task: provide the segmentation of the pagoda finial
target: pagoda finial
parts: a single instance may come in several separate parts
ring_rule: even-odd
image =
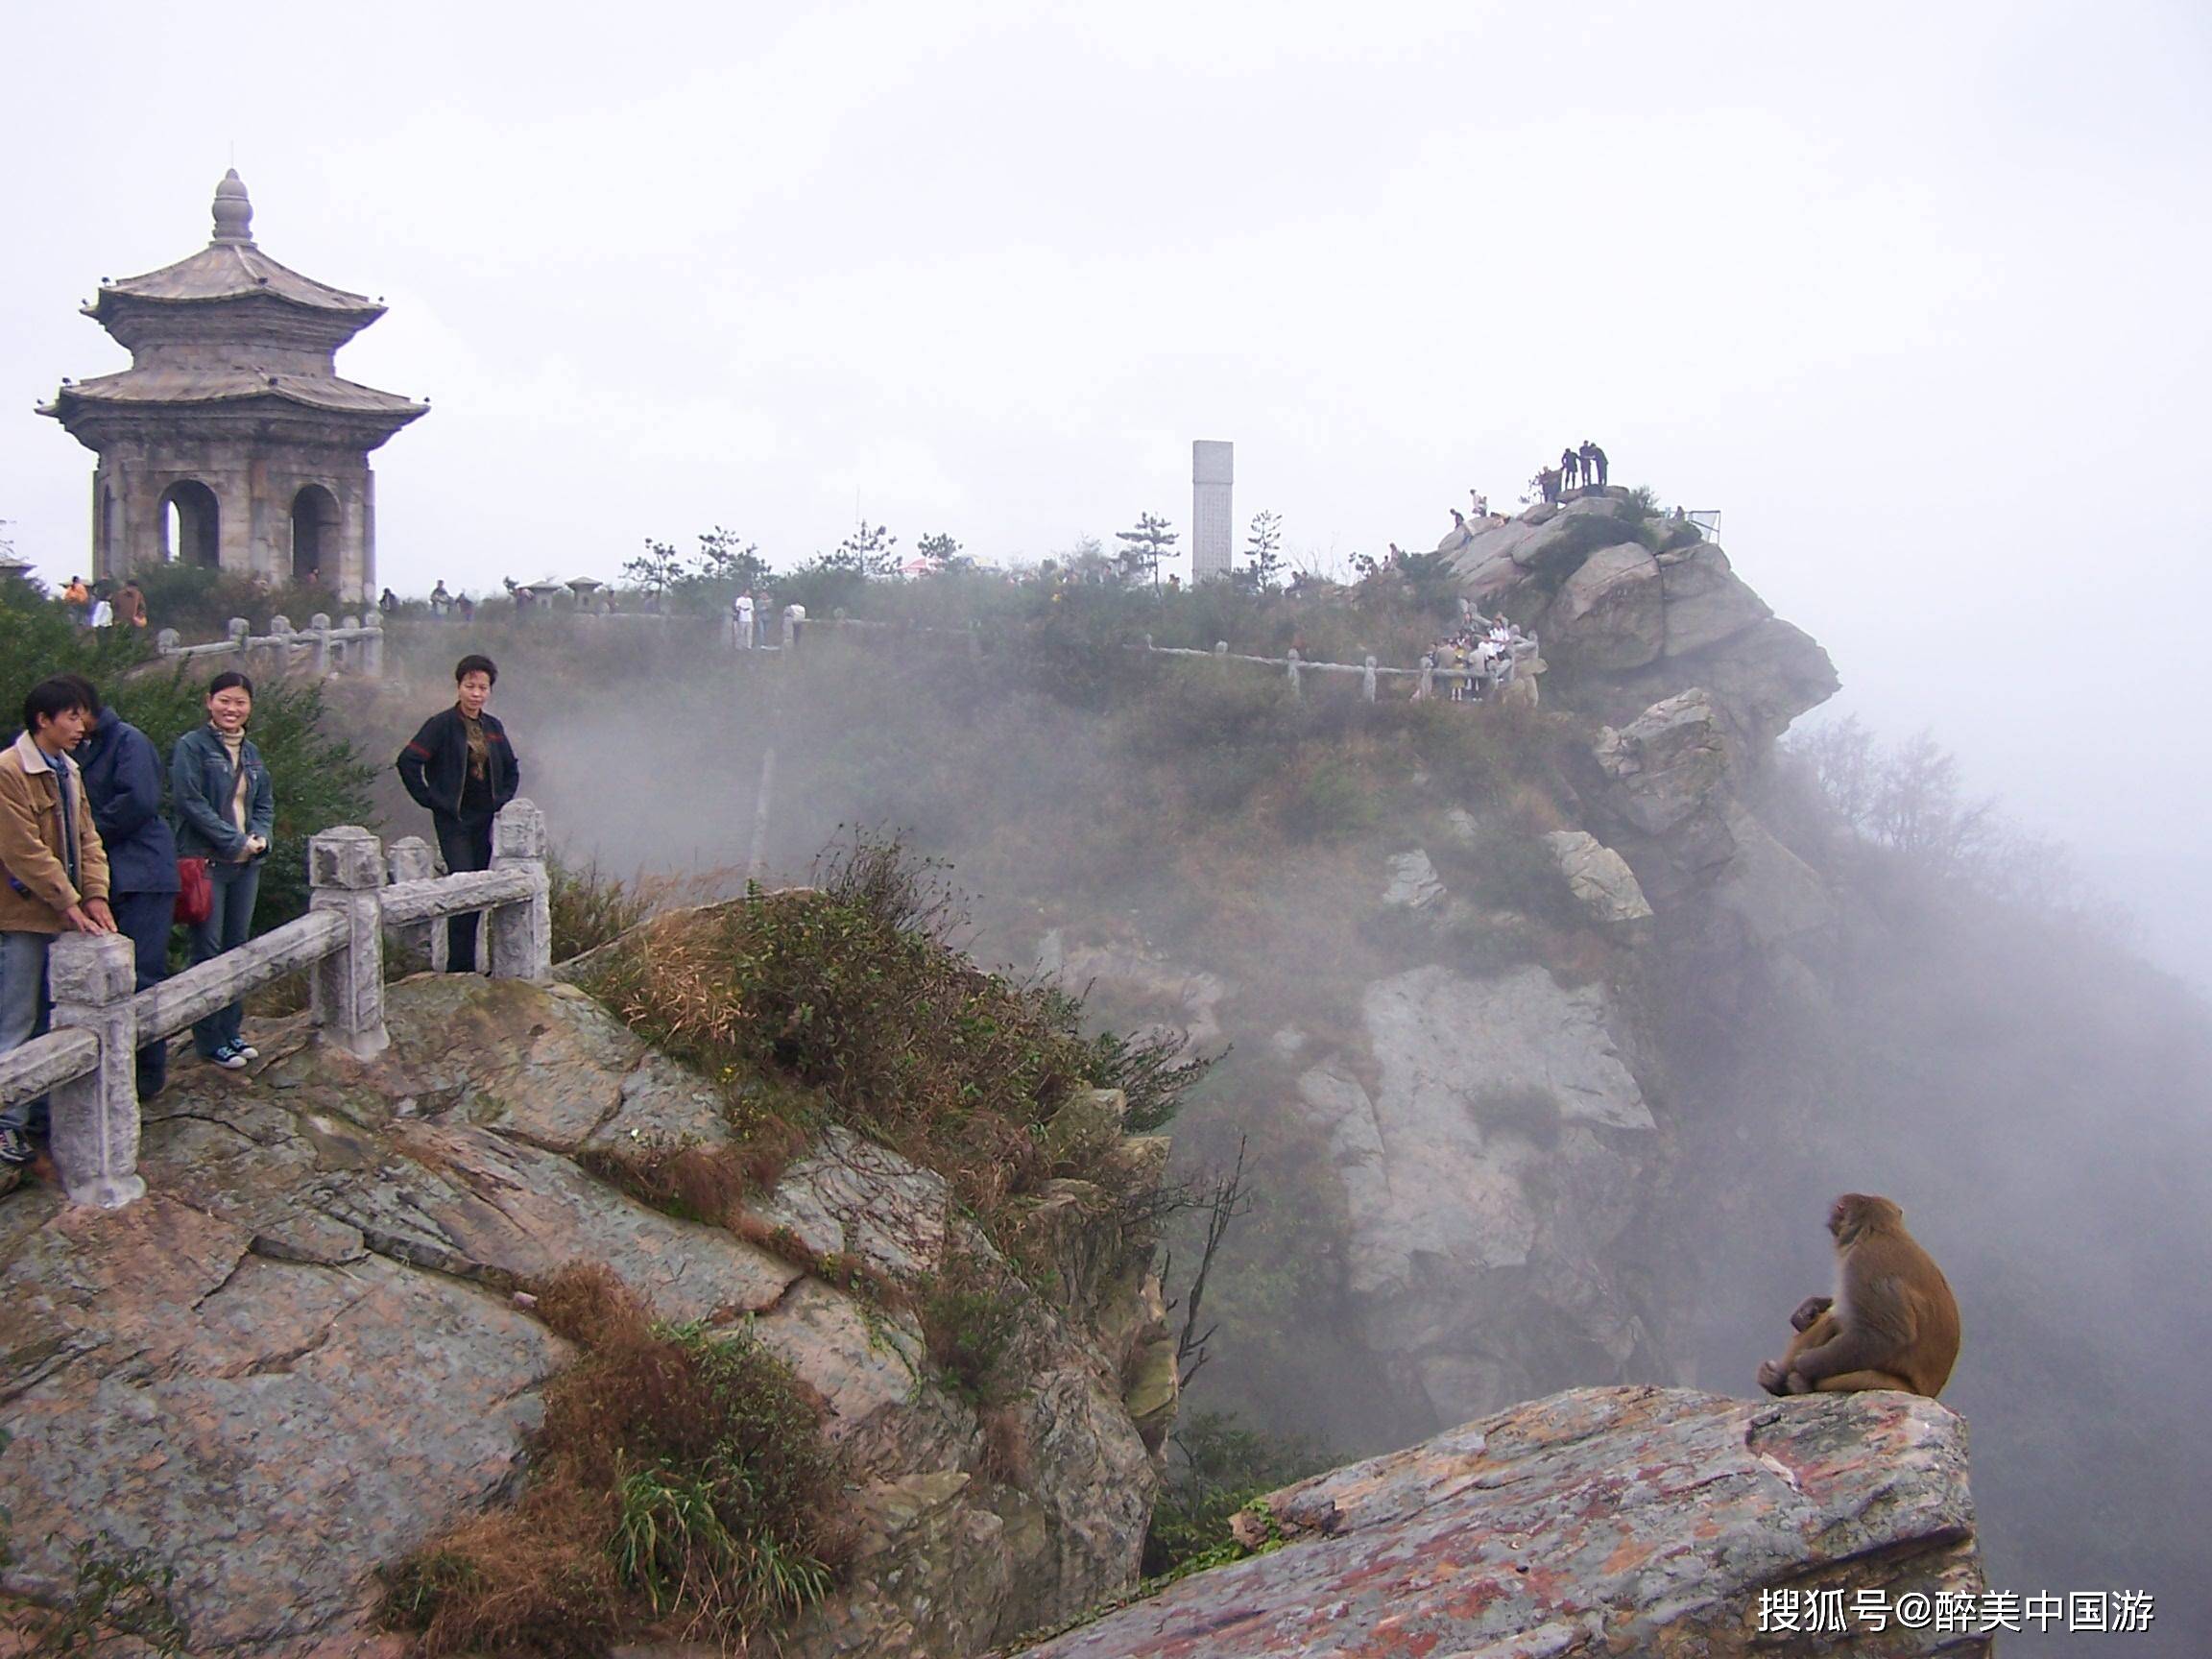
[[[214,226],[213,242],[219,244],[252,244],[251,225],[252,210],[247,190],[235,168],[230,168],[216,187],[212,207]]]

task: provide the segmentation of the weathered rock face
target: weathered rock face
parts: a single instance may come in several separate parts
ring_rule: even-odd
[[[1078,1193],[1054,1214],[1048,1258],[1080,1291],[1080,1319],[1023,1292],[1017,1335],[1028,1388],[994,1431],[1021,1455],[992,1462],[975,1408],[929,1381],[921,1331],[909,1314],[874,1308],[728,1232],[668,1218],[587,1173],[576,1158],[596,1148],[725,1135],[719,1095],[701,1079],[659,1056],[581,992],[451,975],[391,987],[392,1049],[368,1064],[308,1043],[301,1022],[257,1040],[274,1058],[250,1076],[185,1064],[148,1119],[141,1160],[151,1195],[122,1213],[69,1209],[36,1187],[0,1200],[0,1377],[13,1440],[0,1459],[0,1504],[12,1512],[15,1557],[0,1586],[35,1600],[67,1595],[74,1542],[98,1535],[172,1567],[197,1651],[257,1655],[375,1652],[373,1571],[518,1488],[543,1386],[570,1357],[508,1293],[516,1284],[579,1259],[607,1262],[669,1320],[752,1318],[752,1329],[828,1401],[830,1435],[849,1455],[860,1551],[839,1595],[786,1644],[793,1654],[965,1652],[1075,1610],[1133,1576],[1156,1477],[1122,1394],[1140,1390],[1153,1445],[1173,1412],[1173,1381],[1156,1376],[1166,1331],[1145,1238]],[[907,1280],[934,1268],[957,1230],[943,1180],[853,1136],[832,1132],[756,1206],[762,1221]],[[1165,1147],[1132,1140],[1123,1155],[1156,1174]]]
[[[1433,1424],[1574,1382],[1648,1374],[1656,1366],[1642,1321],[1600,1263],[1631,1218],[1654,1122],[1610,1029],[1603,995],[1593,986],[1568,991],[1533,965],[1482,980],[1427,965],[1372,984],[1362,1005],[1374,1072],[1366,1075],[1344,1055],[1320,1061],[1298,1079],[1302,1106],[1329,1139],[1350,1220],[1349,1281],[1368,1343],[1399,1389]]]
[[[1583,491],[1556,510],[1539,508],[1499,524],[1450,537],[1443,544],[1470,599],[1485,609],[1502,609],[1542,637],[1545,658],[1555,669],[1546,695],[1617,725],[1680,691],[1703,686],[1728,731],[1757,755],[1797,716],[1834,694],[1839,684],[1826,653],[1803,632],[1780,620],[1734,571],[1724,552],[1689,523],[1647,517],[1626,489]]]
[[[1606,927],[1619,927],[1650,918],[1653,912],[1626,860],[1584,830],[1562,830],[1547,833],[1544,839],[1554,854],[1574,895],[1592,920]]]
[[[1263,1500],[1287,1546],[1190,1578],[1028,1651],[1029,1659],[1251,1659],[1397,1654],[1518,1659],[1624,1654],[1726,1656],[1819,1650],[1883,1657],[1988,1654],[1993,1643],[1971,1623],[1853,1620],[1843,1637],[1813,1638],[1760,1628],[1763,1591],[1770,1624],[1783,1601],[1824,1591],[1847,1613],[1863,1597],[1973,1608],[1983,1594],[1962,1422],[1936,1403],[1888,1392],[1751,1404],[1686,1391],[1580,1389],[1491,1416],[1401,1453],[1336,1470]]]
[[[1724,927],[1730,944],[1764,949],[1832,926],[1834,906],[1818,877],[1767,831],[1741,799],[1741,748],[1713,695],[1695,687],[1654,705],[1620,730],[1604,728],[1592,750],[1606,785],[1597,805],[1613,820],[1613,835],[1646,894],[1661,909],[1694,913],[1696,926],[1708,936]]]

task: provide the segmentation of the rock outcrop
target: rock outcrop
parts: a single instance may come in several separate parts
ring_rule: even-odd
[[[303,1020],[259,1041],[272,1059],[249,1076],[186,1064],[148,1116],[142,1161],[150,1196],[121,1213],[71,1209],[38,1187],[0,1199],[0,1377],[12,1439],[0,1459],[14,1556],[0,1583],[18,1599],[66,1599],[80,1540],[168,1566],[198,1651],[242,1655],[374,1652],[375,1570],[519,1489],[543,1388],[570,1355],[511,1294],[517,1286],[577,1259],[607,1263],[672,1321],[741,1319],[827,1401],[829,1434],[847,1455],[858,1551],[836,1596],[786,1642],[792,1655],[972,1651],[1085,1605],[1134,1575],[1155,1479],[1151,1455],[1174,1403],[1149,1241],[1082,1182],[1048,1194],[1043,1258],[1068,1289],[1060,1299],[1020,1292],[1017,1336],[1027,1386],[988,1431],[1021,1455],[992,1458],[976,1407],[931,1380],[920,1326],[727,1231],[660,1214],[588,1171],[593,1151],[724,1137],[723,1097],[575,990],[447,975],[390,987],[391,1050],[368,1064],[308,1042]],[[909,1282],[934,1269],[961,1229],[941,1178],[854,1136],[833,1130],[752,1206],[761,1226]],[[1133,1139],[1118,1154],[1156,1177],[1165,1145]],[[1091,1126],[1118,1139],[1118,1115],[1097,1104]],[[1122,1401],[1141,1392],[1143,1433]]]
[[[1327,1141],[1342,1189],[1349,1230],[1348,1283],[1367,1345],[1427,1423],[1456,1421],[1498,1403],[1594,1378],[1620,1379],[1655,1366],[1643,1324],[1611,1276],[1594,1271],[1630,1220],[1654,1122],[1610,1026],[1610,1010],[1598,987],[1565,988],[1535,965],[1480,979],[1431,964],[1371,984],[1361,1005],[1372,1071],[1341,1053],[1312,1064],[1297,1080],[1300,1105]]]
[[[1320,1659],[1334,1655],[1450,1655],[1464,1659],[1552,1659],[1618,1654],[1727,1656],[1821,1650],[1885,1657],[1990,1653],[1979,1614],[1984,1581],[1975,1541],[1963,1423],[1941,1406],[1899,1392],[1748,1403],[1676,1390],[1582,1389],[1515,1407],[1396,1454],[1339,1469],[1264,1498],[1266,1519],[1239,1517],[1248,1543],[1284,1537],[1284,1547],[1194,1576],[1026,1651],[1027,1659]],[[1807,1636],[1806,1606],[1833,1609],[1843,1634]],[[1871,1619],[1873,1606],[1918,1609],[1915,1618]]]
[[[1803,632],[1781,620],[1735,572],[1724,552],[1694,524],[1652,515],[1628,490],[1612,487],[1574,492],[1560,508],[1541,507],[1502,522],[1454,532],[1442,544],[1470,598],[1485,611],[1502,610],[1539,635],[1550,668],[1545,695],[1620,726],[1651,705],[1694,686],[1706,689],[1732,734],[1761,750],[1797,716],[1833,695],[1839,684],[1826,653]]]

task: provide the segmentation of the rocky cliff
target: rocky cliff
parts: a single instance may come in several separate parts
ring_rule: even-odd
[[[1605,1654],[1725,1656],[1823,1650],[1875,1656],[1989,1653],[1960,1421],[1935,1403],[1891,1393],[1751,1404],[1684,1391],[1583,1388],[1490,1416],[1396,1454],[1351,1465],[1267,1496],[1238,1518],[1239,1534],[1262,1552],[1190,1578],[1026,1651],[1029,1659],[1325,1659],[1334,1655],[1462,1655],[1469,1659],[1551,1659]]]
[[[935,1373],[915,1316],[805,1264],[838,1260],[893,1282],[928,1275],[964,1230],[939,1176],[835,1129],[750,1204],[745,1234],[661,1214],[589,1172],[601,1155],[645,1144],[713,1143],[726,1135],[724,1092],[661,1056],[578,990],[424,976],[391,987],[389,1053],[367,1065],[311,1043],[302,1019],[257,1037],[269,1060],[245,1075],[187,1064],[147,1118],[147,1200],[118,1214],[70,1209],[36,1186],[0,1199],[0,1382],[12,1441],[0,1456],[0,1493],[13,1555],[3,1583],[17,1606],[82,1603],[85,1562],[175,1575],[168,1596],[199,1652],[246,1655],[397,1653],[403,1644],[377,1631],[378,1572],[485,1507],[511,1503],[525,1477],[545,1387],[572,1357],[516,1292],[573,1261],[606,1264],[667,1320],[747,1327],[818,1395],[848,1480],[853,1556],[836,1592],[788,1635],[786,1652],[901,1655],[962,1653],[1070,1613],[1133,1577],[1155,1486],[1151,1455],[1174,1406],[1149,1236],[1118,1219],[1084,1183],[1058,1182],[1040,1206],[1044,1289],[1015,1291],[1022,1386],[988,1413]],[[1118,1154],[1156,1180],[1166,1144],[1131,1137]],[[1118,1095],[1082,1100],[1091,1130],[1114,1139]]]
[[[1268,1114],[1316,1143],[1324,1198],[1297,1240],[1333,1268],[1345,1362],[1378,1365],[1382,1386],[1344,1403],[1322,1390],[1302,1419],[1355,1446],[1425,1433],[1534,1395],[1588,1383],[1693,1380],[1668,1296],[1649,1269],[1681,1149],[1678,1081],[1699,1020],[1796,983],[1837,925],[1828,885],[1766,825],[1759,805],[1776,736],[1839,684],[1818,644],[1770,613],[1697,526],[1657,514],[1635,493],[1610,488],[1453,534],[1439,547],[1474,606],[1509,615],[1541,637],[1541,719],[1517,709],[1468,709],[1466,720],[1517,723],[1531,751],[1510,787],[1462,797],[1442,777],[1415,776],[1420,807],[1355,844],[1356,890],[1329,894],[1342,931],[1293,968],[1197,948],[1185,955],[1070,926],[1048,937],[1039,964],[1210,1045],[1230,1042],[1280,1081]]]

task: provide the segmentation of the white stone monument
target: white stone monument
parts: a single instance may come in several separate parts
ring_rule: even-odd
[[[1231,573],[1234,539],[1232,497],[1233,476],[1233,443],[1202,440],[1193,442],[1192,584],[1227,577]]]

